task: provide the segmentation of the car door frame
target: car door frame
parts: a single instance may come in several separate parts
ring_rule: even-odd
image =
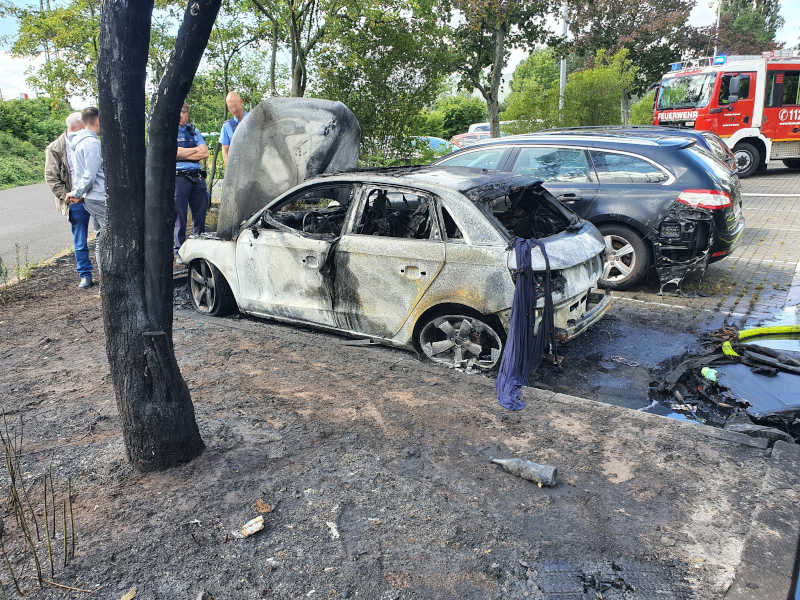
[[[330,327],[336,324],[332,308],[331,281],[326,269],[330,255],[348,222],[360,191],[358,182],[348,181],[314,182],[313,184],[294,189],[270,203],[249,219],[237,238],[235,256],[241,308],[249,314],[275,317]],[[277,207],[315,189],[341,186],[353,186],[353,198],[344,218],[342,229],[337,236],[324,239],[314,234],[305,233],[282,223],[271,216],[271,212]],[[258,252],[267,248],[286,250],[280,255],[274,250],[259,257]],[[305,288],[297,287],[293,292],[292,287],[295,283],[304,284]],[[263,226],[265,220],[270,227]]]

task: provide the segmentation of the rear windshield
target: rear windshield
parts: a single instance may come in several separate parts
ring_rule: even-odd
[[[720,182],[727,182],[731,179],[732,174],[729,168],[717,158],[706,150],[701,148],[695,144],[686,150],[698,158],[702,165]]]
[[[563,231],[571,225],[581,222],[576,215],[564,207],[548,192],[537,184],[529,187],[511,189],[505,194],[477,201],[484,211],[489,211],[494,218],[503,228],[509,237],[534,238],[543,238]]]

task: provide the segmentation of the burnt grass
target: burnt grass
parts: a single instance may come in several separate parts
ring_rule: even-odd
[[[542,598],[537,570],[567,560],[578,598],[609,598],[650,597],[644,589],[634,597],[625,556],[647,561],[650,582],[682,598],[696,597],[684,585],[688,577],[685,565],[650,540],[663,534],[687,536],[674,512],[684,481],[700,480],[706,465],[685,464],[679,477],[671,471],[635,480],[637,500],[626,500],[622,488],[612,485],[599,496],[597,490],[609,482],[592,468],[598,439],[573,417],[556,425],[536,409],[511,414],[497,406],[491,382],[422,363],[410,353],[353,345],[345,338],[249,319],[201,319],[188,309],[185,295],[176,300],[174,339],[178,361],[191,392],[206,451],[191,463],[161,473],[139,474],[127,463],[105,353],[102,318],[97,289],[79,293],[70,255],[4,292],[0,300],[0,401],[12,434],[24,423],[20,466],[41,526],[41,474],[51,468],[60,503],[67,478],[72,484],[77,547],[64,568],[60,520],[53,544],[56,568],[51,578],[44,542],[36,544],[46,577],[64,585],[96,591],[92,596],[50,586],[38,589],[30,553],[23,550],[20,532],[6,500],[1,501],[5,545],[24,591],[37,598],[119,597],[135,586],[138,599],[194,598],[205,590],[218,599],[283,598]],[[557,489],[542,489],[489,465],[489,456],[535,457],[555,459],[567,478]],[[264,531],[236,540],[230,532],[267,509]],[[10,597],[16,597],[5,568],[0,562],[0,579]],[[649,523],[662,533],[641,537],[635,523]],[[681,438],[678,431],[662,451],[673,454]],[[614,441],[612,456],[630,452]],[[703,582],[704,570],[695,568],[692,577]],[[603,530],[588,529],[600,520]],[[745,461],[731,466],[738,473]]]

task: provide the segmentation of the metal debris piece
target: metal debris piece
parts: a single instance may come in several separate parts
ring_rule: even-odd
[[[507,471],[524,479],[536,482],[541,486],[556,486],[557,468],[550,465],[540,464],[527,460],[516,458],[497,458],[491,457],[490,461],[501,466]]]
[[[641,366],[639,362],[632,360],[620,355],[612,355],[611,360],[630,367],[636,367]]]
[[[241,529],[231,531],[231,533],[235,538],[240,539],[251,536],[256,533],[264,529],[264,517],[260,515],[248,521]]]

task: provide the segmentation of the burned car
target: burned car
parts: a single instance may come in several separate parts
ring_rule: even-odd
[[[178,253],[188,267],[190,296],[197,311],[218,316],[237,309],[246,314],[305,324],[400,347],[416,347],[435,362],[489,370],[498,364],[510,319],[516,258],[508,245],[515,236],[542,239],[550,262],[555,327],[562,341],[574,337],[602,317],[609,306],[609,296],[591,292],[602,274],[605,244],[596,228],[559,203],[534,177],[459,167],[414,167],[357,171],[360,130],[352,113],[341,103],[312,99],[272,98],[255,107],[238,127],[232,140],[217,233],[188,238]],[[531,255],[535,272],[545,277],[545,257],[538,248]],[[537,313],[541,314],[545,298],[537,298]]]
[[[601,317],[609,306],[609,296],[591,293],[603,271],[604,241],[595,227],[559,204],[535,179],[521,175],[464,168],[419,168],[344,173],[313,178],[279,196],[244,222],[236,238],[227,241],[209,236],[189,238],[179,252],[189,269],[189,283],[193,305],[201,312],[219,316],[236,308],[247,314],[319,327],[403,347],[417,346],[434,361],[489,370],[498,364],[508,326],[514,290],[512,275],[516,261],[508,246],[513,236],[542,238],[550,260],[556,330],[564,340],[576,336]],[[545,271],[544,257],[537,248],[533,257],[534,271]]]

